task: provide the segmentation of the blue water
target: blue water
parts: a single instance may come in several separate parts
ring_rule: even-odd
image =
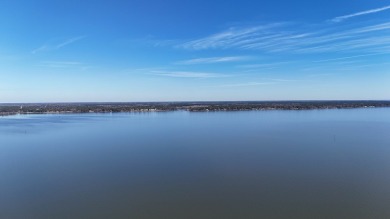
[[[390,218],[390,109],[378,108],[372,109],[286,111],[216,112],[205,113],[175,112],[106,114],[42,115],[23,115],[0,117],[0,218],[10,219],[47,218],[209,218],[250,218],[345,219]]]

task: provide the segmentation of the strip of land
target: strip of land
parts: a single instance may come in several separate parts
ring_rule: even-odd
[[[193,112],[222,111],[238,111],[261,110],[302,110],[325,109],[341,109],[390,107],[390,101],[241,101],[239,102],[148,102],[136,103],[138,102],[128,103],[40,103],[6,104],[0,104],[0,116],[20,114],[49,114],[72,113],[105,113],[128,112],[143,112],[166,111],[174,111],[183,110]]]

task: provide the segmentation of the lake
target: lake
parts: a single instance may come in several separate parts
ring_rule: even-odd
[[[240,219],[245,218],[348,219],[390,219],[390,108],[384,108],[339,110],[263,111],[190,113],[182,111],[149,113],[43,115],[18,115],[0,118],[0,218],[10,219],[47,218],[153,218],[182,219],[203,218]]]

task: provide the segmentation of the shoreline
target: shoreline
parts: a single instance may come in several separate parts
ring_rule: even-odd
[[[168,103],[164,102],[156,103],[74,103],[31,104],[0,104],[0,116],[25,115],[48,114],[72,114],[95,113],[127,113],[158,112],[187,111],[188,112],[215,112],[226,111],[230,112],[239,111],[259,111],[282,110],[314,110],[337,109],[379,108],[385,108],[390,107],[390,101],[272,101],[266,102],[180,102]]]

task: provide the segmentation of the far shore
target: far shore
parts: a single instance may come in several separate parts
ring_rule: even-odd
[[[253,111],[276,110],[312,110],[335,109],[377,108],[390,107],[390,101],[237,101],[235,102],[161,102],[139,103],[35,103],[13,104],[0,104],[0,116],[2,116],[36,114],[64,114],[87,113],[118,113],[141,112],[160,112],[177,111],[200,112],[229,111]]]

